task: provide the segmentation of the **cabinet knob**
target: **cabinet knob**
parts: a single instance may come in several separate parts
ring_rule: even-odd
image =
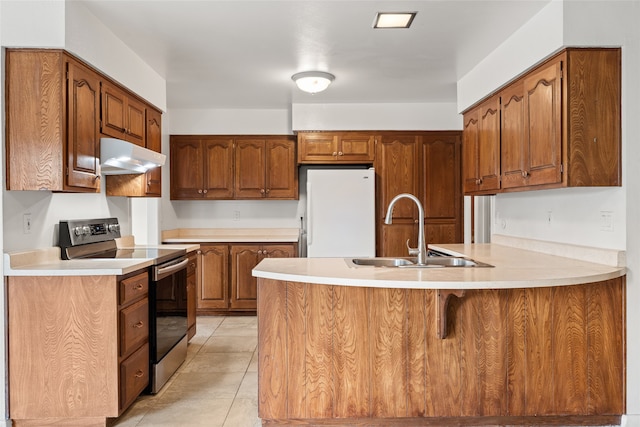
[[[197,250],[196,254],[197,253],[199,255],[203,254],[202,253],[202,251],[201,250]]]
[[[137,324],[131,325],[135,328],[142,328],[143,324],[144,325],[142,321],[138,321],[140,322],[135,323]]]
[[[199,194],[202,194],[202,190],[200,188],[198,191]]]
[[[202,193],[207,194],[208,192],[208,190],[206,189],[202,191],[204,192]]]
[[[269,194],[270,190],[271,189],[266,189],[266,193]]]
[[[525,179],[526,178],[529,176],[529,172],[527,171],[522,171],[522,175]]]
[[[135,376],[137,378],[141,378],[144,374],[144,372],[140,369],[136,371]]]
[[[333,152],[332,155],[333,156],[337,156],[337,152]]]
[[[265,189],[261,189],[260,192],[262,194],[266,193],[265,192]]]
[[[343,152],[338,152],[339,157],[340,156],[343,156]]]

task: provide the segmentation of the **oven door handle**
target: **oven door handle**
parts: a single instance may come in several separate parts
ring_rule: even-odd
[[[175,264],[170,265],[166,267],[158,267],[154,268],[154,275],[153,281],[157,281],[173,273],[182,269],[186,268],[186,267],[190,259],[186,258],[185,259]]]

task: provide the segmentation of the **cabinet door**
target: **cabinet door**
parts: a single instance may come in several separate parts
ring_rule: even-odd
[[[199,263],[201,270],[201,275],[197,295],[197,309],[225,309],[229,307],[229,298],[228,294],[229,284],[228,280],[229,250],[228,245],[208,245],[202,244],[199,253]]]
[[[478,143],[477,147],[478,151],[478,176],[480,180],[478,187],[479,191],[496,190],[500,188],[500,96],[495,96],[482,105],[478,113],[478,122],[479,130],[477,139]]]
[[[298,178],[295,151],[295,141],[291,139],[266,140],[266,164],[265,168],[266,188],[266,197],[274,199],[298,199]]]
[[[562,61],[557,61],[527,76],[524,80],[526,123],[525,135],[529,152],[528,163],[529,174],[528,185],[537,185],[561,182],[562,116],[561,109]]]
[[[501,93],[501,114],[502,118],[501,131],[501,162],[502,188],[511,188],[526,185],[526,179],[529,173],[527,166],[529,153],[526,143],[525,130],[525,116],[524,87],[522,81],[518,81],[507,88]]]
[[[140,146],[145,146],[146,124],[146,108],[145,104],[133,98],[130,97],[126,98],[125,117],[126,130],[125,133],[125,140],[126,140]]]
[[[201,141],[197,139],[187,138],[183,139],[177,136],[171,136],[170,147],[170,196],[172,200],[187,199],[200,199],[203,195],[203,151]]]
[[[100,107],[99,99],[100,95],[100,80],[96,74],[84,67],[73,62],[67,62],[68,71],[67,86],[67,109],[68,113],[67,142],[67,186],[98,191],[100,187],[99,176],[99,132],[98,128]]]
[[[421,136],[401,133],[397,134],[383,135],[377,146],[376,160],[375,165],[377,178],[376,187],[379,223],[378,234],[378,256],[386,256],[407,255],[405,236],[410,234],[414,245],[416,233],[409,233],[407,229],[412,229],[417,222],[417,209],[415,203],[407,199],[399,200],[394,207],[391,225],[385,225],[384,221],[389,204],[394,197],[401,193],[409,193],[419,197],[420,155]]]
[[[126,127],[125,119],[126,97],[124,92],[112,85],[106,82],[102,82],[101,92],[102,102],[101,129],[102,134],[116,138],[125,139]]]
[[[259,199],[266,196],[265,169],[266,165],[265,150],[265,139],[237,139],[235,145],[235,176],[234,185],[235,189],[234,194],[236,199]]]
[[[423,189],[421,199],[425,213],[425,235],[427,243],[457,243],[463,241],[463,223],[461,183],[460,133],[443,134],[426,132],[424,136],[422,161]]]
[[[233,198],[233,178],[234,174],[233,163],[233,139],[226,137],[215,137],[203,139],[204,161],[203,171],[204,177],[204,188],[202,194],[203,197],[209,199],[229,199]]]
[[[463,190],[465,194],[471,194],[477,190],[479,182],[478,163],[478,136],[479,132],[478,113],[479,109],[475,109],[464,114],[463,147]]]
[[[298,133],[298,163],[333,163],[336,158],[338,151],[338,136],[331,133]]]
[[[257,279],[250,274],[252,270],[264,256],[262,247],[258,245],[231,245],[231,261],[232,265],[231,270],[231,300],[230,307],[233,309],[257,309]]]
[[[373,163],[375,156],[375,141],[376,139],[374,135],[365,133],[349,132],[350,133],[341,134],[338,146],[338,161],[350,163]]]
[[[162,143],[161,138],[161,113],[152,109],[147,109],[146,132],[146,148],[147,148],[156,152],[161,152],[161,147]],[[161,196],[161,172],[162,168],[158,167],[151,170],[146,173],[145,180],[146,187],[145,192],[147,196]]]

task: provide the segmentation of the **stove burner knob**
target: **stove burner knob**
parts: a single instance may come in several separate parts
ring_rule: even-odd
[[[87,236],[91,235],[91,230],[89,226],[83,226],[82,229],[82,234]]]
[[[109,224],[108,227],[108,231],[114,233],[119,231],[120,229],[120,225],[118,224]]]
[[[78,226],[73,229],[74,233],[76,236],[89,235],[91,234],[91,230],[89,226]]]
[[[82,227],[78,226],[73,228],[73,231],[76,236],[79,236],[83,234],[82,229]]]

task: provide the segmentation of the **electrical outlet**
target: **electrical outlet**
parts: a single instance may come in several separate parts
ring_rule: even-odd
[[[25,234],[29,234],[31,233],[32,223],[32,218],[31,213],[25,213],[23,216],[23,233]]]
[[[234,216],[233,217],[234,221],[239,221],[240,219],[240,212],[239,210],[235,210],[234,212]]]
[[[552,222],[553,216],[553,215],[552,211],[547,211],[546,222],[547,220],[547,225],[550,226]]]
[[[601,231],[605,231],[612,232],[613,230],[613,212],[611,211],[600,211],[600,229]]]

